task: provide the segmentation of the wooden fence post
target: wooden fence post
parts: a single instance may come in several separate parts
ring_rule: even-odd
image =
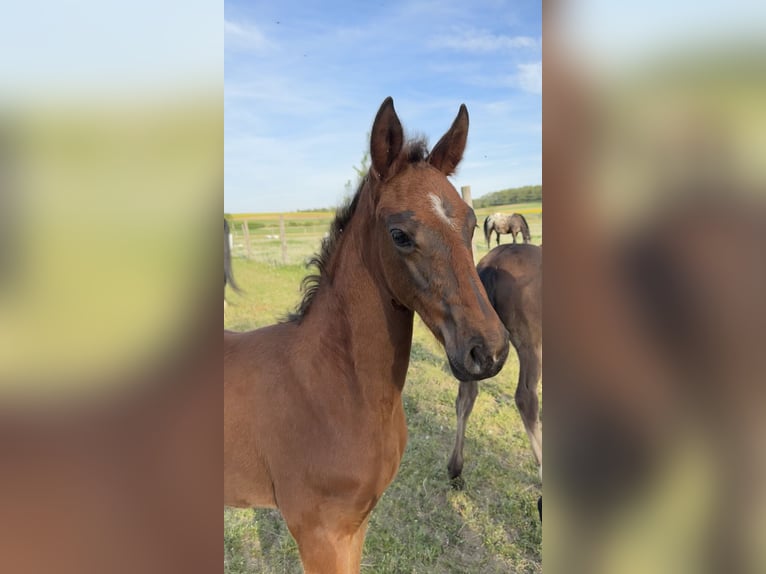
[[[280,236],[281,246],[282,264],[286,266],[287,260],[287,247],[285,230],[284,215],[280,214],[279,218],[279,222]]]
[[[249,220],[244,220],[242,226],[247,255],[248,259],[252,259],[252,250],[250,241],[249,230]]]
[[[472,197],[471,192],[471,185],[461,186],[461,194],[465,202],[471,207],[473,207]]]
[[[473,204],[471,192],[471,185],[461,186],[461,193],[463,200],[467,203],[469,207],[473,208]],[[472,249],[474,260],[475,262],[477,258],[477,251],[476,246],[472,241]]]

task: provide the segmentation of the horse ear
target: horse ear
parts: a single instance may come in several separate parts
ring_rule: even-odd
[[[379,179],[384,180],[391,175],[390,169],[402,150],[404,139],[403,128],[395,111],[392,97],[387,97],[376,114],[371,133],[370,148],[371,165],[373,172]]]
[[[452,175],[462,158],[465,149],[469,124],[468,112],[465,104],[461,104],[458,114],[451,127],[444,135],[434,147],[427,159],[428,162],[447,176]]]

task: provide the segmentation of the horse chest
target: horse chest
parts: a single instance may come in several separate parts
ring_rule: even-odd
[[[336,466],[331,472],[335,474],[339,468],[345,469],[349,483],[355,483],[361,490],[376,498],[380,496],[396,475],[406,445],[407,431],[402,408],[387,409],[380,418],[371,412],[358,419],[358,423],[348,435],[352,440],[345,440],[340,452],[335,452],[336,456],[331,457],[335,466],[341,458],[344,462],[340,467]]]
[[[383,490],[391,482],[396,474],[406,446],[407,436],[407,429],[402,406],[400,400],[395,403],[394,408],[386,418],[386,422],[379,431],[378,437],[380,452],[380,456],[377,461],[377,472]]]

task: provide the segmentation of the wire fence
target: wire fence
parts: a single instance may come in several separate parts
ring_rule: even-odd
[[[232,255],[272,264],[290,265],[295,264],[304,264],[313,254],[317,252],[334,216],[331,212],[303,214],[297,213],[286,215],[260,214],[250,217],[233,218],[230,222],[232,237]]]
[[[285,214],[250,214],[238,215],[230,218],[230,226],[232,237],[232,255],[275,265],[304,265],[312,255],[318,252],[323,238],[327,233],[335,214],[329,211],[322,212],[301,212]],[[523,214],[528,221],[533,243],[539,245],[542,241],[542,206],[538,203],[532,203],[479,209],[476,214],[479,228],[474,231],[474,255],[477,260],[488,251],[481,226],[487,214],[499,211],[506,213],[518,212]],[[507,243],[512,241],[511,235],[502,235],[500,243]],[[496,243],[493,237],[492,246]]]

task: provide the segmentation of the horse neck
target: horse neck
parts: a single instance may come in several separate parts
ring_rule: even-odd
[[[413,312],[395,304],[383,278],[370,220],[364,205],[360,205],[346,229],[328,266],[329,276],[324,278],[312,304],[309,315],[311,330],[317,329],[324,344],[344,353],[352,368],[354,381],[364,387],[365,392],[380,389],[402,391],[406,376],[412,340]]]

